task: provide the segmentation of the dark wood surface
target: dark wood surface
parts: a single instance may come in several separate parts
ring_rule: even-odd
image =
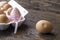
[[[18,31],[16,35],[13,34],[13,29],[14,29],[11,24],[9,29],[8,27],[8,29],[4,31],[0,31],[0,40],[60,40],[60,0],[15,0],[30,12],[25,16],[26,20],[24,22],[18,29]],[[40,20],[44,20],[42,19],[47,20],[51,22],[52,22],[54,28],[51,33],[47,34],[41,34],[37,32],[35,28],[35,24]],[[7,0],[7,1],[8,1],[9,0]]]

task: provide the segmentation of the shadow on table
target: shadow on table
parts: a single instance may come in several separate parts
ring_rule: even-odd
[[[1,31],[0,29],[0,39],[2,37],[13,36],[14,36],[14,32],[13,34],[14,30],[14,28],[11,24],[10,27],[6,30]],[[26,24],[22,24],[19,28],[18,26],[17,34],[19,34],[20,31],[20,35],[23,31],[24,33],[28,28]]]
[[[41,37],[37,40],[42,40],[40,39],[45,40],[55,40],[56,36],[56,34],[52,33],[49,33],[45,34],[39,34],[40,36]]]

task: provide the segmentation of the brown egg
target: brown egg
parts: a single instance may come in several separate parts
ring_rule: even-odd
[[[12,10],[12,7],[11,7],[7,10],[8,14],[9,16]]]
[[[9,3],[6,1],[1,1],[0,3],[0,7],[4,6],[2,5]]]
[[[1,10],[0,10],[0,14],[6,14]]]
[[[7,4],[5,4],[2,8],[2,10],[6,11],[7,9],[11,7],[11,5]]]
[[[7,23],[9,21],[6,15],[5,14],[1,14],[0,17],[0,23]]]
[[[36,30],[41,33],[47,33],[51,32],[53,28],[52,23],[48,22],[50,21],[43,20],[41,20],[37,22],[36,25]]]

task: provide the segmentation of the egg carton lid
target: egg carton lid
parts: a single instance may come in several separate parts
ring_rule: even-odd
[[[14,0],[11,0],[7,3],[10,4],[14,9],[14,7],[18,8],[20,12],[22,17],[23,17],[28,14],[28,11],[19,4]]]
[[[19,4],[14,0],[11,0],[7,3],[10,4],[14,9],[14,7],[18,8],[20,12],[22,17],[23,17],[28,14],[28,11]],[[15,35],[17,31],[18,26],[17,28],[18,23],[16,22],[14,33]]]

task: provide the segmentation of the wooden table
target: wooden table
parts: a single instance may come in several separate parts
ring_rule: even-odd
[[[47,0],[16,0],[16,1],[29,11],[29,12],[30,13],[25,16],[26,20],[24,22],[18,29],[18,31],[16,35],[13,34],[13,29],[14,29],[11,24],[10,26],[7,30],[3,31],[0,31],[0,40],[60,40],[60,1],[58,0],[49,0],[51,1]],[[36,22],[40,20],[44,20],[42,19],[47,20],[53,23],[53,26],[54,28],[51,33],[47,34],[41,34],[36,31],[35,26]]]

